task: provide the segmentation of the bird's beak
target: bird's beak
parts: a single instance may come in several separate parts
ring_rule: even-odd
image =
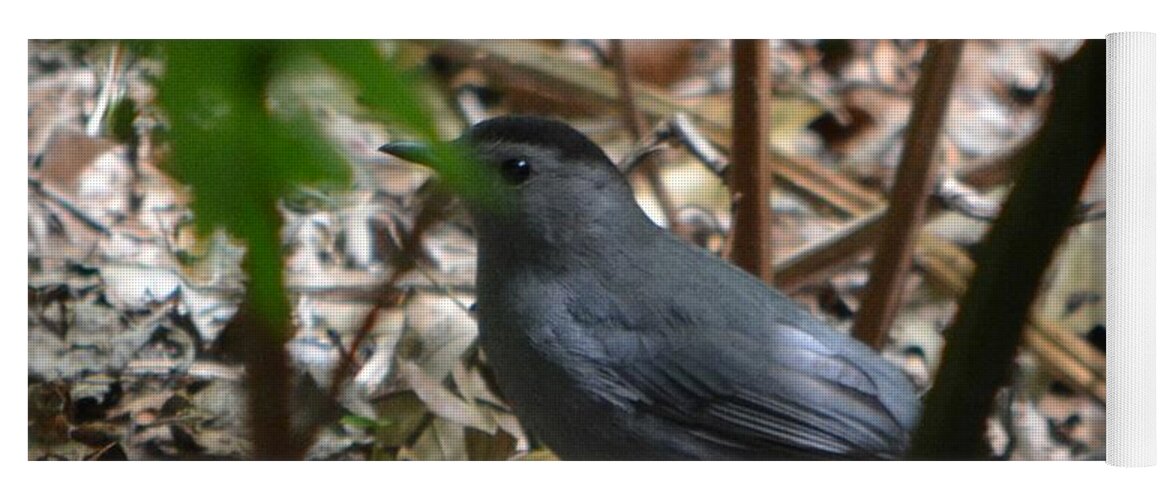
[[[410,162],[427,166],[436,172],[440,185],[454,193],[462,199],[490,208],[498,205],[498,198],[491,190],[492,182],[484,169],[474,168],[467,168],[469,155],[460,148],[458,143],[439,144],[432,147],[424,142],[390,142],[377,149],[382,152]],[[451,149],[444,148],[451,144]]]
[[[403,141],[388,143],[377,149],[382,152],[410,162],[432,167],[436,167],[439,161],[434,151],[427,144],[416,142]]]

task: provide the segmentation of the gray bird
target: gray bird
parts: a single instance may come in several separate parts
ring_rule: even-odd
[[[485,197],[461,193],[473,217],[478,244],[477,313],[481,344],[505,398],[514,408],[523,426],[563,459],[897,459],[906,452],[920,403],[906,376],[870,348],[819,320],[797,303],[742,270],[660,228],[641,211],[625,178],[597,145],[564,123],[532,117],[506,117],[480,122],[456,140],[475,156]],[[417,143],[390,143],[379,150],[415,162],[434,165],[436,157]]]

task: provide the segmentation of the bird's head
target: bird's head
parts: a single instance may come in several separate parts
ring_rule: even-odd
[[[455,140],[456,150],[462,152],[454,166],[443,167],[434,150],[417,143],[390,143],[380,147],[381,151],[409,161],[430,166],[440,171],[441,181],[453,188],[456,195],[463,199],[471,211],[481,238],[513,238],[530,242],[558,240],[573,236],[602,231],[631,217],[644,217],[638,209],[628,184],[601,148],[579,132],[562,122],[534,117],[501,117],[480,122]]]

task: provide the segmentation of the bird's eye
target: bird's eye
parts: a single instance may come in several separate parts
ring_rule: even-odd
[[[513,185],[517,185],[525,181],[531,174],[532,169],[530,164],[527,160],[521,159],[511,159],[504,161],[501,165],[501,173],[506,182]]]

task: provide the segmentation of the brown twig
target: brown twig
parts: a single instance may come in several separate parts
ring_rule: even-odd
[[[437,191],[424,198],[423,205],[413,227],[404,239],[401,250],[396,255],[393,273],[388,277],[378,293],[380,298],[366,314],[353,340],[335,369],[328,392],[330,400],[335,401],[339,398],[345,381],[351,376],[357,364],[356,353],[377,325],[383,310],[401,303],[404,294],[396,285],[403,276],[417,267],[418,260],[422,253],[422,238],[427,229],[442,218],[444,209],[449,205],[452,199],[448,194]]]
[[[241,361],[245,368],[243,384],[247,399],[247,421],[254,457],[260,460],[293,460],[301,458],[309,443],[293,433],[291,403],[293,370],[283,342],[285,332],[290,331],[288,322],[267,318],[252,305],[256,303],[254,286],[244,292],[248,294],[239,311],[228,324],[221,338],[227,351]],[[245,255],[244,268],[253,277],[257,259],[250,253]]]
[[[647,121],[635,104],[632,77],[625,51],[623,40],[612,40],[612,61],[616,74],[616,80],[621,95],[623,116],[628,129],[634,137],[635,140],[639,140],[647,135]]]
[[[868,249],[882,232],[881,222],[886,211],[885,207],[855,218],[828,237],[809,243],[786,257],[775,266],[774,285],[787,292],[796,292],[803,284],[822,280],[832,271],[845,263],[855,261],[860,253]]]
[[[734,238],[731,242],[730,258],[735,264],[766,281],[771,279],[772,270],[770,193],[773,182],[768,170],[769,134],[771,122],[770,48],[768,40],[734,40],[732,49],[734,62],[733,105],[734,124],[731,191],[739,200],[734,216]]]
[[[879,208],[853,219],[830,236],[808,244],[787,256],[775,266],[774,285],[783,290],[795,293],[803,284],[819,281],[842,265],[858,259],[860,254],[871,247],[883,232],[882,221],[886,208],[885,204]],[[956,210],[975,218],[982,219],[999,213],[999,204],[992,209],[984,198],[956,201],[951,199],[962,195],[949,186],[939,183],[936,195],[944,208]],[[956,254],[967,262],[971,261],[958,247],[929,233],[919,233],[915,258],[921,265],[923,259],[929,258],[931,253],[947,247],[949,255]],[[1100,202],[1080,206],[1072,223],[1079,224],[1104,218],[1105,210]],[[955,180],[961,186],[968,186],[968,177]]]
[[[1026,330],[1026,345],[1038,354],[1042,363],[1059,377],[1100,400],[1105,400],[1105,357],[1085,340],[1059,323],[1034,314]],[[856,219],[829,238],[800,250],[779,265],[774,282],[781,289],[794,293],[801,284],[817,280],[841,263],[855,259],[881,232],[881,212],[877,211],[870,215]],[[966,252],[953,243],[929,233],[919,233],[915,261],[928,278],[952,296],[963,296],[975,266]]]
[[[1088,342],[1059,323],[1034,313],[1025,329],[1025,345],[1038,355],[1041,363],[1056,376],[1101,401],[1105,402],[1105,356]],[[969,281],[975,266],[966,253],[949,242],[924,233],[920,238],[919,252],[915,259],[930,279],[952,296],[963,296],[967,290]]]
[[[889,199],[890,205],[884,218],[884,230],[870,268],[870,277],[853,330],[853,336],[880,350],[886,342],[887,334],[901,305],[905,283],[921,222],[934,185],[933,157],[946,116],[953,82],[959,64],[963,46],[963,40],[945,40],[931,43],[923,59],[922,72],[915,86],[913,108],[903,151]]]
[[[647,123],[645,118],[638,108],[635,102],[632,77],[622,40],[614,40],[612,44],[613,50],[613,62],[622,99],[622,108],[627,127],[636,142],[641,141],[649,132]],[[668,227],[672,232],[680,232],[680,226],[677,209],[662,179],[659,162],[648,155],[637,170],[646,181],[651,189],[666,219]],[[639,167],[640,163],[635,163],[631,165]]]
[[[1056,72],[1051,111],[1037,136],[1023,156],[1024,167],[998,219],[984,239],[976,258],[977,268],[956,317],[946,334],[948,341],[934,386],[925,399],[925,410],[912,441],[911,456],[918,459],[965,459],[986,458],[989,452],[985,437],[987,420],[997,391],[1006,382],[1042,277],[1067,227],[1089,174],[1106,140],[1106,57],[1104,40],[1091,40]]]

